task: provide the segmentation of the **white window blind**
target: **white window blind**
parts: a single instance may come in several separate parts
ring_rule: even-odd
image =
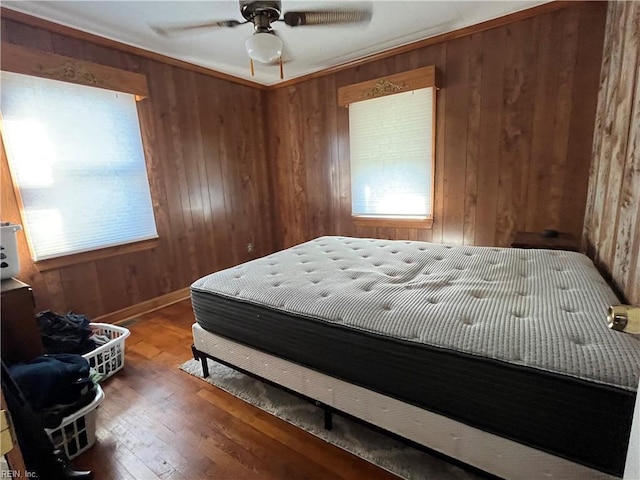
[[[1,107],[4,138],[11,170],[23,203],[23,220],[34,260],[41,260],[149,239],[157,237],[134,95],[69,83],[6,72],[1,72]]]
[[[352,212],[355,216],[418,218],[431,217],[432,179],[433,91],[429,87],[349,104]]]

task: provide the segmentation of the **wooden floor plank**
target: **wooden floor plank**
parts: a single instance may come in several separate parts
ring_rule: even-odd
[[[398,477],[293,426],[221,390],[179,370],[179,366],[191,357],[193,313],[189,299],[143,316],[128,325],[132,335],[126,340],[125,368],[103,383],[106,398],[98,410],[95,446],[72,461],[75,467],[93,469],[96,480],[169,480],[198,479],[235,480],[239,479],[278,480],[288,478],[323,479],[350,479],[391,480]]]

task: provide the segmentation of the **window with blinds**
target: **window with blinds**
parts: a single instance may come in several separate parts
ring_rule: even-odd
[[[354,216],[422,218],[429,218],[432,213],[431,196],[432,184],[432,87],[351,103],[349,109],[352,212]]]
[[[2,116],[2,131],[13,179],[21,198],[23,220],[33,259],[37,261],[155,238],[157,235],[134,95],[98,88],[2,71],[2,87],[0,105]]]
[[[356,225],[413,228],[430,228],[433,221],[435,124],[436,70],[434,65],[342,87],[338,90],[338,105],[348,107],[350,148],[352,216]]]

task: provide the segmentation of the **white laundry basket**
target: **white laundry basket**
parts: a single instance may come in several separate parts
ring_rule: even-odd
[[[104,393],[100,386],[96,386],[96,396],[92,402],[78,411],[63,418],[60,424],[54,428],[45,430],[56,449],[64,449],[69,459],[73,459],[91,447],[96,442],[96,422],[97,408],[103,401],[105,397]]]
[[[89,324],[95,334],[107,336],[111,340],[82,356],[89,361],[90,367],[94,368],[100,375],[100,381],[104,380],[123,368],[125,359],[125,339],[130,335],[130,331],[126,328],[110,324],[93,322]]]
[[[1,279],[7,279],[13,277],[19,273],[19,259],[17,249],[16,233],[23,228],[19,225],[4,222],[0,224],[0,263]]]

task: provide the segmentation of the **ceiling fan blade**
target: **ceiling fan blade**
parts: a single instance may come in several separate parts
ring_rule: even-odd
[[[170,36],[187,32],[201,29],[225,27],[235,27],[248,22],[240,22],[236,20],[225,20],[223,21],[210,21],[198,23],[184,24],[165,24],[151,25],[150,27],[156,34],[164,36]]]
[[[354,9],[350,10],[334,10],[312,11],[298,11],[286,12],[284,15],[284,22],[291,27],[299,26],[333,24],[360,23],[368,23],[371,18],[371,11],[362,9]]]

